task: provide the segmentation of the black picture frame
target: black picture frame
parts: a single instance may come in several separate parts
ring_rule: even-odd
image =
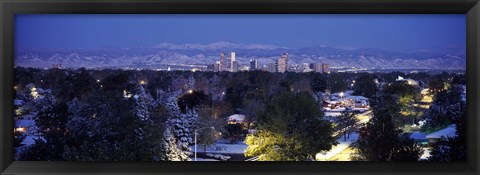
[[[480,66],[479,62],[480,38],[480,5],[478,0],[319,0],[246,0],[242,1],[228,0],[134,0],[86,0],[82,1],[74,0],[70,1],[48,0],[39,1],[35,0],[0,0],[1,33],[0,64],[0,153],[0,174],[228,174],[393,174],[479,174],[478,159],[480,155],[478,142],[479,138],[479,84]],[[466,14],[467,22],[467,116],[467,154],[467,162],[316,162],[189,162],[47,162],[13,161],[13,116],[13,107],[14,29],[14,14]]]

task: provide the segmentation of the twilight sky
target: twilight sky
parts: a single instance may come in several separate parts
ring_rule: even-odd
[[[205,44],[222,41],[245,44],[268,44],[293,48],[298,48],[319,45],[325,45],[340,48],[377,48],[395,51],[453,49],[464,49],[466,45],[466,18],[464,14],[452,15],[39,15],[16,15],[15,20],[15,48],[20,49],[70,49],[108,47],[151,47],[163,43],[183,44],[187,43],[198,44]]]

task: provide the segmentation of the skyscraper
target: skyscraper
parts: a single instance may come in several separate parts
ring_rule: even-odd
[[[235,52],[231,52],[230,65],[230,71],[233,72],[234,72],[234,62],[236,62],[235,57]]]
[[[315,72],[322,73],[322,64],[318,63],[312,63],[310,66],[311,69]]]
[[[226,66],[225,61],[225,54],[223,51],[220,55],[220,58],[219,71],[223,71],[224,70]]]
[[[250,60],[250,70],[257,70],[258,68],[258,64],[257,60]]]
[[[287,70],[288,64],[287,65],[288,59],[288,53],[283,53],[281,57],[276,61],[276,72],[284,73]]]
[[[329,66],[329,64],[322,63],[322,73],[330,73]]]
[[[216,61],[216,62],[213,67],[213,71],[216,72],[222,71],[221,70],[221,61]]]
[[[288,54],[289,53],[285,52],[281,54],[283,55],[280,57],[285,59],[285,71],[288,71],[289,68],[288,63]]]

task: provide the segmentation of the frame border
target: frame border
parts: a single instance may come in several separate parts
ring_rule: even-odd
[[[259,1],[249,0],[238,2],[234,0],[205,0],[201,2],[197,0],[155,0],[151,1],[143,0],[121,0],[117,1],[109,0],[64,1],[60,0],[0,0],[1,25],[0,34],[0,86],[0,152],[0,174],[7,174],[222,174],[226,173],[235,174],[264,174],[268,173],[287,174],[317,174],[321,173],[336,174],[459,174],[479,174],[478,159],[480,157],[478,143],[480,133],[477,127],[480,126],[478,118],[480,111],[478,107],[480,96],[478,92],[480,85],[479,43],[480,19],[480,6],[477,0],[440,0],[436,1],[428,0],[329,0],[263,0]],[[466,14],[467,22],[467,95],[467,112],[468,116],[467,131],[467,148],[468,154],[466,162],[413,162],[308,162],[181,162],[161,162],[47,162],[13,161],[13,135],[8,131],[13,131],[13,117],[13,88],[14,26],[15,14],[65,14],[71,14]]]

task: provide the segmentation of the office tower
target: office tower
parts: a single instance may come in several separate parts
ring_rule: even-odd
[[[266,65],[266,71],[271,72],[276,72],[276,64],[274,63],[270,63]]]
[[[235,58],[235,52],[231,52],[230,65],[230,69],[231,67],[230,71],[233,72],[234,72],[234,62],[236,61]]]
[[[322,73],[330,73],[329,66],[329,64],[326,64],[322,63]]]
[[[253,70],[251,71],[256,70],[258,69],[258,64],[257,60],[250,60],[250,70]]]
[[[219,71],[223,71],[224,70],[226,66],[225,61],[225,54],[223,51],[220,55],[220,58]]]
[[[238,72],[239,71],[239,67],[240,67],[237,61],[234,61],[232,64],[232,72]]]
[[[313,69],[311,70],[318,73],[322,73],[322,64],[318,63],[311,63],[310,65],[310,69]]]
[[[288,54],[289,53],[285,52],[283,54],[282,52],[281,58],[284,58],[285,60],[285,71],[288,71],[289,66],[288,63]]]
[[[286,70],[287,65],[287,61],[288,57],[284,57],[284,55],[282,55],[276,62],[276,72],[284,73]]]
[[[216,72],[222,71],[221,70],[221,61],[216,61],[216,62],[213,67],[213,71]]]

